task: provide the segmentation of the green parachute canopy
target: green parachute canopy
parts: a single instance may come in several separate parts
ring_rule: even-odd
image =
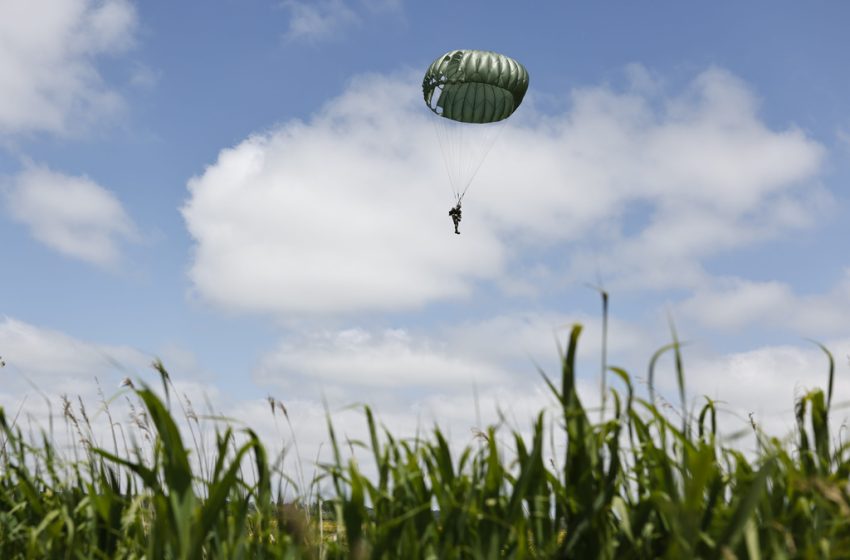
[[[527,71],[523,65],[509,57],[494,52],[474,50],[453,50],[437,58],[428,69],[423,80],[423,93],[426,104],[436,114],[455,121],[480,124],[500,121],[510,116],[520,104],[528,88],[529,79]]]

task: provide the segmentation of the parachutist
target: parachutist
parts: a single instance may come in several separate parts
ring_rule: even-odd
[[[449,212],[455,224],[455,233],[460,234],[458,227],[461,220],[460,202],[464,197],[484,159],[496,140],[502,125],[519,107],[528,89],[529,79],[528,72],[522,64],[511,58],[495,52],[476,50],[452,50],[434,60],[427,70],[422,82],[424,103],[435,116],[433,120],[450,184],[457,206]]]
[[[458,204],[450,210],[448,214],[452,218],[454,225],[455,233],[459,235],[460,233],[458,229],[459,224],[461,220],[461,204],[459,201]]]

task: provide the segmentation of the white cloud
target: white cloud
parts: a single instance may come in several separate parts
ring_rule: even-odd
[[[429,333],[394,330],[348,329],[287,337],[260,361],[253,379],[285,403],[306,471],[316,455],[327,461],[331,459],[324,408],[317,401],[319,395],[328,402],[338,439],[369,439],[361,407],[350,408],[353,403],[371,405],[379,423],[388,427],[395,438],[427,434],[437,424],[455,450],[475,442],[476,431],[507,422],[509,427],[527,432],[537,414],[545,408],[554,415],[554,399],[537,373],[529,354],[539,349],[545,350],[544,367],[557,362],[556,345],[551,335],[554,326],[548,320],[566,317],[529,315],[496,317],[486,321],[438,328]],[[278,434],[276,440],[292,441],[284,425],[273,427],[267,403],[239,403],[237,417],[257,419],[266,434]],[[595,383],[581,379],[582,390],[591,405],[597,401]],[[547,372],[557,380],[557,367],[550,367]],[[362,456],[366,470],[371,469],[371,459]],[[589,351],[598,350],[591,341],[587,346]],[[343,454],[347,456],[351,450],[343,444]]]
[[[32,131],[67,132],[80,123],[114,111],[121,106],[121,97],[104,84],[95,66],[98,57],[120,53],[132,44],[137,21],[135,9],[130,0],[6,0],[0,4],[0,80],[3,102],[0,106],[0,135]]]
[[[850,313],[850,270],[845,270],[843,278],[828,293],[799,295],[787,284],[776,281],[759,282],[736,278],[716,279],[712,284],[681,303],[679,307],[685,316],[694,319],[704,326],[725,330],[736,329],[755,324],[780,326],[785,329],[806,336],[836,335],[846,332],[847,318]]]
[[[0,322],[0,348],[7,367],[0,371],[5,379],[4,384],[7,390],[11,387],[27,387],[24,381],[28,380],[41,389],[55,395],[63,393],[91,395],[95,377],[114,381],[124,376],[134,376],[139,369],[146,369],[152,358],[130,347],[94,344],[77,339],[59,331],[43,328],[5,316]],[[112,388],[117,389],[117,383],[113,383]]]
[[[404,0],[283,0],[283,6],[290,11],[289,27],[283,37],[290,41],[318,42],[340,37],[348,28],[362,24],[368,18],[383,14],[401,14]]]
[[[403,8],[405,0],[360,0],[364,8],[374,13],[389,12],[400,12]]]
[[[572,326],[576,324],[582,325],[578,359],[591,366],[596,373],[601,350],[601,318],[582,314],[536,313],[515,313],[502,315],[476,321],[469,321],[444,329],[446,342],[454,352],[490,359],[497,363],[512,363],[519,367],[518,376],[533,370],[533,362],[556,367],[557,348],[566,346]],[[607,350],[609,357],[615,360],[625,360],[622,365],[636,361],[642,365],[645,353],[652,347],[653,342],[644,330],[634,324],[614,317],[609,317]]]
[[[11,216],[16,220],[28,226],[33,237],[62,254],[98,265],[107,266],[116,264],[120,257],[119,242],[123,240],[135,240],[137,235],[135,226],[114,194],[85,176],[79,177],[64,175],[42,167],[30,166],[15,177],[6,193],[6,199]]]
[[[328,314],[372,310],[398,310],[466,295],[482,278],[502,282],[511,291],[534,292],[527,277],[504,281],[509,257],[557,244],[570,254],[570,277],[586,282],[600,271],[610,289],[693,287],[705,282],[701,258],[770,239],[789,229],[810,226],[828,205],[829,194],[813,182],[825,150],[797,129],[773,131],[758,119],[756,96],[739,80],[717,68],[700,74],[683,94],[665,96],[646,87],[623,93],[601,88],[574,91],[572,108],[562,115],[543,115],[521,109],[508,124],[482,168],[466,201],[462,237],[450,235],[446,181],[428,113],[422,108],[417,76],[361,76],[308,122],[293,121],[222,151],[217,161],[189,183],[190,197],[182,211],[196,246],[190,276],[199,296],[220,306],[243,311]],[[643,209],[632,232],[624,223],[636,206]]]
[[[775,237],[778,232],[813,224],[812,216],[823,213],[831,196],[813,182],[825,150],[798,130],[773,131],[758,119],[756,98],[743,82],[716,67],[701,73],[681,96],[665,96],[641,85],[631,92],[617,93],[603,87],[573,92],[573,109],[563,117],[524,131],[506,133],[494,160],[523,162],[514,166],[488,165],[479,180],[491,189],[482,204],[497,203],[496,218],[518,220],[507,224],[521,234],[574,241],[575,254],[572,267],[574,277],[586,279],[601,271],[611,289],[693,287],[704,280],[701,258]],[[489,187],[502,182],[515,185],[534,184],[520,198]],[[637,231],[626,231],[626,219],[638,221]],[[512,206],[524,205],[524,212],[511,211]]]
[[[642,289],[699,289],[710,283],[711,279],[702,268],[702,259],[774,239],[783,233],[815,226],[815,218],[830,216],[832,195],[820,186],[812,185],[787,194],[766,195],[747,203],[747,212],[718,209],[698,200],[670,204],[661,197],[648,223],[636,233],[627,236],[617,231],[605,244],[598,244],[591,249],[581,249],[573,261],[573,277],[589,278],[594,272],[603,271],[608,288],[615,291]],[[799,186],[790,182],[785,188]],[[612,225],[615,231],[620,226]]]
[[[712,68],[699,75],[682,95],[659,98],[640,89],[622,94],[603,87],[573,91],[573,107],[566,115],[537,116],[536,125],[504,132],[492,160],[513,162],[513,166],[487,163],[480,183],[489,185],[486,201],[497,201],[499,217],[511,219],[511,226],[543,235],[573,238],[591,226],[617,216],[636,200],[654,203],[658,223],[695,206],[708,213],[735,218],[752,211],[770,195],[791,191],[817,171],[824,149],[796,129],[774,132],[760,122],[755,111],[756,100],[744,83],[722,70]],[[511,203],[526,204],[525,212],[507,210]],[[516,185],[533,185],[517,198]],[[556,178],[566,181],[557,187],[552,184]]]
[[[274,383],[289,388],[306,384],[339,386],[353,386],[373,390],[377,388],[382,390],[414,387],[471,389],[475,383],[503,383],[508,375],[497,366],[490,363],[473,360],[447,351],[443,342],[415,338],[403,329],[388,330],[372,333],[363,329],[347,329],[341,331],[320,333],[293,341],[284,342],[278,349],[263,359],[256,378],[262,383]]]
[[[137,64],[133,67],[130,79],[130,83],[137,87],[145,89],[150,89],[155,87],[161,78],[161,72],[143,64]]]
[[[289,27],[285,35],[288,40],[304,40],[313,41],[331,38],[347,27],[359,23],[361,19],[345,0],[322,0],[306,2],[302,0],[285,0],[284,5],[289,9],[291,16]]]
[[[6,365],[0,371],[1,378],[0,403],[10,420],[15,418],[19,426],[32,425],[36,434],[40,429],[49,430],[54,442],[67,454],[75,445],[80,452],[79,441],[81,436],[76,427],[66,423],[65,402],[80,425],[83,438],[108,450],[113,450],[113,436],[105,406],[106,401],[113,420],[123,426],[115,432],[121,448],[133,438],[143,443],[145,438],[131,417],[131,394],[121,386],[124,379],[129,377],[137,386],[140,381],[147,384],[164,399],[161,381],[158,374],[151,367],[153,356],[129,346],[92,342],[55,330],[35,325],[9,317],[0,317],[0,352]],[[187,429],[187,419],[183,412],[187,397],[193,404],[197,414],[207,414],[205,403],[210,403],[216,413],[223,410],[221,394],[216,387],[202,382],[192,357],[172,346],[164,352],[165,364],[171,372],[180,371],[180,377],[172,377],[173,386],[170,395],[175,418],[183,428]],[[209,430],[206,434],[210,447],[214,444],[213,426],[205,421]],[[193,445],[188,432],[184,435],[186,444]],[[136,400],[135,409],[138,413],[142,407]],[[188,379],[184,367],[191,371]],[[90,421],[85,423],[84,414]]]
[[[704,404],[703,394],[719,401],[719,407],[723,409],[721,426],[727,434],[749,427],[749,414],[769,435],[784,436],[794,428],[794,401],[810,390],[821,389],[826,393],[828,380],[828,358],[815,344],[804,345],[767,346],[748,351],[720,355],[685,348],[684,365],[688,393],[699,408]],[[836,358],[833,404],[846,403],[850,398],[850,386],[845,382],[846,356],[850,355],[850,339],[827,341],[826,345]],[[670,395],[676,394],[671,390],[674,373],[662,370],[658,374],[659,386],[666,386]],[[847,410],[836,406],[833,415],[837,423],[846,422]],[[671,399],[677,407],[679,400]]]
[[[368,402],[396,412],[453,395],[472,398],[476,389],[482,394],[525,393],[539,389],[544,384],[537,370],[538,365],[552,379],[560,378],[559,347],[565,347],[570,328],[575,322],[584,325],[577,360],[581,378],[598,380],[601,351],[601,319],[589,316],[528,312],[502,315],[450,325],[440,325],[427,332],[404,329],[376,329],[356,328],[295,333],[285,336],[276,348],[261,358],[254,374],[254,380],[260,385],[280,389],[288,396],[324,395],[335,403]],[[626,367],[644,367],[657,343],[634,324],[612,317],[609,321],[608,363]]]
[[[259,312],[338,312],[416,307],[433,300],[460,296],[468,292],[474,279],[495,275],[501,266],[503,250],[491,231],[472,228],[460,238],[451,234],[447,200],[434,193],[446,191],[438,181],[440,161],[433,159],[434,137],[424,116],[410,110],[409,87],[392,78],[364,77],[346,95],[334,101],[309,126],[295,121],[269,134],[252,137],[232,149],[222,151],[217,162],[189,183],[191,197],[182,210],[189,230],[198,243],[189,275],[201,296],[221,306]],[[408,100],[399,107],[399,98]]]

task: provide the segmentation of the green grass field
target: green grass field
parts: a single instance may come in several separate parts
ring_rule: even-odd
[[[723,442],[717,433],[716,406],[710,399],[688,411],[680,346],[676,340],[658,351],[650,364],[649,399],[636,397],[629,374],[616,367],[607,368],[611,383],[604,384],[610,415],[594,422],[576,391],[575,357],[582,327],[574,326],[562,355],[560,378],[541,376],[559,405],[554,419],[541,411],[527,436],[491,426],[475,444],[454,455],[439,428],[418,439],[400,439],[380,428],[369,408],[363,410],[370,434],[368,441],[355,443],[367,451],[375,465],[365,470],[340,444],[330,420],[327,434],[335,459],[321,469],[324,478],[299,489],[301,500],[286,500],[279,481],[286,476],[252,430],[220,429],[204,463],[191,460],[200,451],[194,431],[188,446],[175,419],[188,415],[148,388],[131,389],[138,408],[149,420],[149,442],[119,446],[114,430],[112,450],[82,443],[70,457],[60,454],[47,435],[25,435],[14,420],[0,410],[0,558],[104,558],[190,559],[213,558],[488,558],[749,558],[850,558],[850,454],[846,443],[838,443],[829,423],[834,372],[831,355],[826,387],[803,395],[796,404],[796,437],[783,441],[752,427],[759,451],[747,454]],[[656,403],[652,379],[656,359],[670,352],[676,362],[681,402],[677,408]],[[75,415],[67,406],[66,425],[85,443],[89,419]],[[171,383],[167,371],[157,362],[166,397]],[[332,491],[318,499],[319,482]],[[548,450],[563,449],[556,458]]]

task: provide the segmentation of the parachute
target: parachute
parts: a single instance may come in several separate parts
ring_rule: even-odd
[[[425,103],[437,117],[433,120],[454,196],[458,205],[502,129],[503,122],[518,108],[528,88],[528,73],[522,64],[506,56],[494,52],[474,50],[453,50],[439,57],[428,67],[422,86]]]

